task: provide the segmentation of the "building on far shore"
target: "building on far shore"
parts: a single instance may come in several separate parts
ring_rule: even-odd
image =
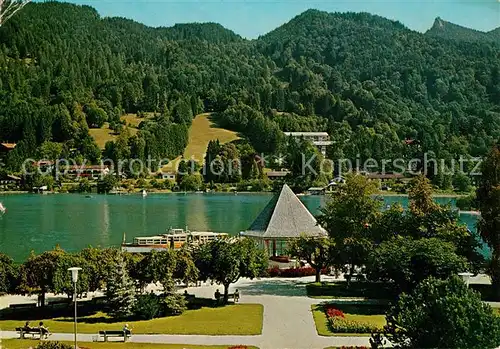
[[[286,170],[282,170],[280,171],[269,171],[265,173],[268,179],[271,180],[282,180],[291,173],[290,171]]]
[[[281,256],[285,255],[290,241],[299,237],[302,235],[319,237],[328,235],[326,230],[319,226],[315,218],[288,186],[285,184],[282,188],[279,194],[274,196],[251,225],[247,231],[240,232],[240,236],[248,237],[258,241],[259,246],[267,251],[270,256]]]
[[[294,138],[302,138],[311,142],[319,149],[323,156],[326,156],[326,151],[327,147],[332,145],[334,143],[330,139],[329,133],[325,132],[283,132],[287,136],[291,136]]]
[[[0,159],[5,159],[8,153],[15,149],[16,145],[16,143],[7,143],[3,142],[5,143],[0,143]]]

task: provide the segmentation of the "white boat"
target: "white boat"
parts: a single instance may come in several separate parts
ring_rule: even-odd
[[[7,210],[3,204],[3,203],[0,202],[0,213],[4,214],[6,211]]]
[[[143,197],[146,197],[147,195],[147,194],[146,190],[143,189],[141,194],[142,194]]]
[[[181,229],[173,229],[171,228],[164,234],[154,236],[142,237],[135,237],[132,243],[127,243],[125,233],[121,247],[122,251],[133,253],[147,253],[156,250],[160,251],[166,249],[180,249],[185,243],[194,244],[199,244],[204,243],[229,236],[227,233],[205,232],[192,231]]]

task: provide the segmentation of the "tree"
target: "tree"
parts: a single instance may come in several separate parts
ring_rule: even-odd
[[[83,261],[85,261],[85,273],[88,280],[88,287],[89,291],[93,292],[104,289],[109,276],[115,265],[115,261],[116,257],[119,252],[118,250],[108,248],[104,249],[91,247],[87,247],[80,251],[78,254]]]
[[[497,300],[500,300],[500,205],[498,204],[500,201],[500,145],[495,145],[483,161],[481,169],[482,173],[478,190],[477,191],[477,201],[481,214],[478,224],[478,228],[481,236],[488,245],[492,251],[491,262],[489,271],[492,281],[492,286],[494,294]]]
[[[197,268],[193,257],[193,253],[187,245],[183,245],[180,249],[176,250],[176,265],[175,270],[173,274],[173,278],[177,280],[181,280],[188,286],[189,282],[194,282],[198,280],[199,272]]]
[[[419,175],[412,180],[410,184],[410,189],[408,195],[408,199],[410,203],[409,207],[411,211],[414,215],[424,215],[434,210],[439,206],[432,197],[432,186],[429,180],[423,175]]]
[[[424,280],[409,294],[403,293],[396,304],[389,311],[386,317],[387,323],[384,333],[396,348],[493,348],[500,346],[500,319],[494,313],[490,306],[481,301],[480,295],[471,289],[456,275],[446,280],[431,278]]]
[[[168,249],[163,251],[153,251],[145,257],[144,261],[144,265],[151,274],[151,278],[148,282],[160,282],[163,286],[165,291],[172,292],[174,285],[173,276],[176,269],[177,260],[176,259],[176,251],[172,249]]]
[[[55,161],[59,159],[63,151],[63,144],[59,143],[47,141],[43,143],[42,143],[39,148],[39,155],[40,159],[48,160],[51,161]]]
[[[87,124],[94,128],[99,128],[103,126],[103,125],[107,120],[108,116],[104,110],[96,105],[95,103],[86,106],[84,110],[87,117]]]
[[[258,249],[254,241],[247,239],[238,240],[234,239],[219,239],[202,245],[198,247],[195,253],[195,263],[200,272],[199,276],[201,280],[205,281],[209,279],[223,285],[224,289],[224,302],[228,302],[229,285],[237,281],[242,277],[246,277],[252,279],[261,275],[267,266],[267,259],[263,251]]]
[[[181,189],[185,191],[197,191],[201,189],[203,185],[203,183],[202,178],[200,174],[189,174],[191,175],[186,175],[182,177],[180,184]]]
[[[340,255],[340,259],[343,263],[350,265],[350,276],[352,276],[354,271],[354,266],[363,264],[366,260],[374,239],[371,235],[372,230],[369,228],[377,219],[380,213],[381,203],[370,196],[376,192],[376,187],[374,183],[367,180],[366,177],[359,175],[349,175],[346,179],[346,183],[337,187],[330,197],[325,207],[321,209],[321,214],[318,218],[318,223],[327,230],[335,245]]]
[[[136,301],[135,294],[135,285],[132,279],[130,278],[125,259],[121,253],[119,253],[116,259],[107,284],[107,291],[106,293],[109,300],[110,309],[111,309],[110,315],[116,318],[126,318],[134,314],[133,313]]]
[[[462,192],[470,192],[471,190],[471,181],[469,176],[462,172],[458,172],[453,178],[453,186],[457,191]]]
[[[56,282],[55,281],[56,275],[60,275],[58,271],[61,259],[65,256],[65,252],[61,249],[57,247],[52,251],[47,251],[39,255],[31,254],[27,260],[23,264],[21,268],[21,283],[20,288],[21,292],[30,294],[33,293],[39,293],[41,297],[41,302],[42,308],[45,304],[45,294],[50,291],[54,291]]]
[[[114,189],[118,183],[117,177],[112,174],[108,174],[98,181],[97,186],[98,192],[101,193],[107,193]]]
[[[315,282],[321,282],[321,270],[331,265],[334,259],[337,255],[334,242],[329,237],[309,237],[304,235],[295,240],[290,244],[289,251],[290,255],[307,261],[316,272]]]
[[[18,273],[18,266],[14,263],[13,259],[8,256],[4,254],[0,253],[0,294],[9,293],[13,293],[17,285]]]
[[[451,276],[468,269],[468,264],[465,258],[456,254],[454,245],[436,238],[427,238],[415,240],[408,237],[396,237],[388,241],[384,242],[371,252],[367,264],[367,274],[369,279],[376,281],[391,282],[397,291],[407,291],[411,290],[421,281],[431,276],[441,279],[445,279]]]

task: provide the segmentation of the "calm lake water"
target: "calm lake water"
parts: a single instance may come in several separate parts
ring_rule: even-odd
[[[7,209],[7,213],[0,217],[0,251],[11,256],[17,261],[23,261],[33,249],[37,253],[52,249],[57,244],[67,251],[77,251],[90,245],[104,247],[120,245],[124,231],[129,241],[135,236],[151,235],[164,232],[170,227],[183,228],[187,226],[191,230],[226,232],[235,235],[248,227],[271,198],[272,194],[151,194],[144,198],[139,195],[116,196],[112,195],[95,195],[91,198],[75,194],[37,195],[20,195],[0,195],[0,200]],[[325,202],[325,196],[305,196],[300,198],[313,214],[317,214],[320,208]],[[461,219],[471,230],[475,230],[476,216],[462,214]],[[408,200],[404,197],[385,197],[386,204],[401,202],[404,206]],[[440,203],[454,202],[451,198],[437,198]]]

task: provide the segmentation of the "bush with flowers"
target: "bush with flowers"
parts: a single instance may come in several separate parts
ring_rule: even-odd
[[[369,323],[361,322],[345,318],[345,314],[340,310],[331,305],[325,305],[324,309],[326,314],[331,331],[335,333],[374,333],[379,332],[382,330],[377,326]]]
[[[270,277],[296,277],[313,276],[317,273],[314,268],[308,267],[293,268],[281,269],[277,266],[268,269],[266,274]],[[323,269],[320,274],[327,274],[327,269]]]

